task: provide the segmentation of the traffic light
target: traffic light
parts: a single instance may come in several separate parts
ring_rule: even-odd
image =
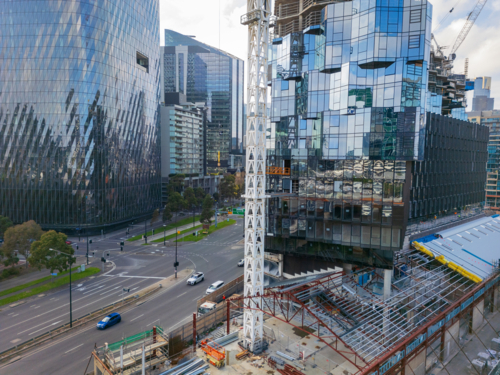
[[[76,250],[80,249],[79,248],[78,244],[76,247]]]
[[[108,258],[110,255],[109,251],[107,254]]]
[[[101,257],[101,262],[106,262],[106,259],[103,257]]]
[[[121,244],[119,245],[124,246],[124,242],[123,241],[119,243]]]
[[[121,251],[123,251],[123,246],[121,246]]]
[[[174,262],[174,267],[175,267],[179,266],[179,262]]]
[[[89,239],[89,244],[92,244],[92,239]]]

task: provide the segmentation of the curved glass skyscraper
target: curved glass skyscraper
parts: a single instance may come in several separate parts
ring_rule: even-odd
[[[0,0],[0,215],[5,215],[18,223],[32,219],[44,227],[68,230],[87,227],[101,229],[148,215],[161,204],[161,188],[158,108],[159,98],[159,0],[102,0],[98,2],[86,0],[66,0],[8,1]]]

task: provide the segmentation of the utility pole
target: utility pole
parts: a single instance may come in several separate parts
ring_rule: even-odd
[[[177,266],[179,265],[177,257],[177,244],[178,246],[177,240],[178,236],[177,238],[178,233],[177,226],[176,224],[176,240],[175,257],[174,267],[175,273],[175,278],[177,278]]]
[[[263,312],[258,310],[257,297],[262,296],[264,291],[264,240],[265,220],[266,152],[265,135],[267,111],[267,77],[270,0],[247,0],[247,13],[241,17],[241,23],[248,26],[247,113],[247,124],[246,137],[247,141],[246,158],[245,211],[245,258],[244,273],[245,277],[244,292],[244,297],[250,297],[244,312],[244,346],[251,352],[258,353],[262,350],[263,338]]]
[[[147,220],[145,220],[145,235],[144,233],[145,244],[147,244],[147,229],[146,224],[147,226]]]

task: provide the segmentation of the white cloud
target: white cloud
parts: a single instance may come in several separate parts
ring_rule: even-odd
[[[196,35],[198,40],[218,48],[220,39],[220,48],[246,61],[247,51],[247,27],[240,25],[240,18],[246,11],[246,0],[184,0],[180,2],[176,0],[160,0],[160,14],[161,42],[163,46],[164,35],[163,30],[167,28],[188,35]],[[492,76],[492,96],[497,97],[499,101],[497,105],[500,109],[500,72],[497,68],[500,64],[500,25],[498,21],[500,9],[500,1],[490,0],[486,5],[469,34],[467,38],[458,50],[455,65],[455,72],[460,73],[464,71],[464,58],[469,56],[469,76]],[[441,45],[452,47],[467,17],[474,7],[476,0],[472,1],[459,0],[451,2],[447,0],[433,0],[433,22],[436,38]],[[454,11],[449,15],[451,7],[455,7]],[[220,36],[219,33],[219,19],[220,21]]]

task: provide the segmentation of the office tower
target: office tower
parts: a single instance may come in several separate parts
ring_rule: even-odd
[[[490,135],[488,146],[487,176],[486,187],[486,207],[496,211],[500,211],[500,181],[499,177],[500,159],[500,110],[490,110],[492,111],[472,112],[468,112],[469,121],[489,127]]]
[[[393,251],[402,249],[408,228],[432,217],[439,218],[484,202],[481,192],[485,179],[487,128],[438,114],[429,113],[428,66],[430,55],[430,38],[432,5],[426,1],[416,2],[396,1],[384,6],[374,2],[352,1],[324,4],[277,0],[275,4],[277,37],[273,39],[268,81],[272,87],[272,110],[268,132],[268,220],[266,234],[266,250],[341,264],[375,265],[382,268],[391,266]],[[456,161],[458,170],[456,174],[451,167]]]
[[[62,230],[88,229],[101,231],[148,215],[160,205],[161,191],[158,106],[159,102],[159,0],[129,1],[62,1],[42,0],[33,2],[2,2],[0,60],[0,212],[18,223],[32,219],[44,227]]]
[[[472,107],[472,111],[490,111],[494,109],[494,98],[490,98],[491,82],[491,77],[476,77],[474,84],[474,91]]]
[[[165,30],[165,47],[161,47],[164,61],[163,72],[163,95],[167,93],[179,92],[186,95],[187,102],[202,103],[207,107],[206,152],[207,173],[222,173],[227,172],[230,162],[230,153],[241,154],[243,147],[244,124],[243,101],[244,79],[244,62],[236,57],[230,54],[200,42],[192,37],[186,36],[171,30]]]

